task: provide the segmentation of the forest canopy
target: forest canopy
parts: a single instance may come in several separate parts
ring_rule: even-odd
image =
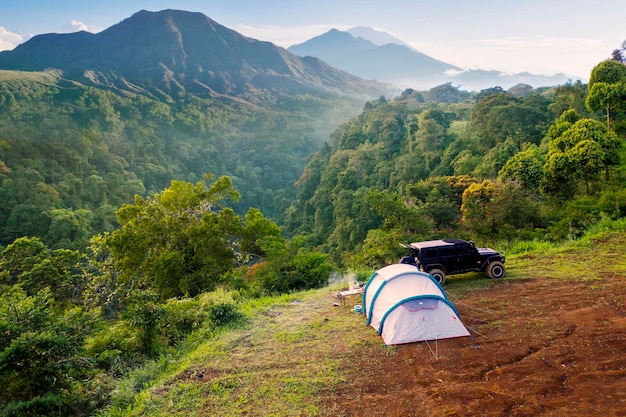
[[[294,194],[293,184],[300,175],[309,155],[319,149],[330,131],[348,116],[356,114],[362,104],[353,98],[330,96],[323,98],[307,95],[280,98],[273,108],[262,108],[241,102],[199,98],[191,95],[172,102],[85,86],[59,78],[53,73],[27,73],[0,70],[0,247],[22,236],[38,236],[49,246],[84,249],[92,235],[116,228],[115,211],[123,204],[132,202],[135,195],[146,196],[162,190],[173,180],[196,182],[206,173],[229,176],[242,196],[232,208],[241,215],[254,206],[269,217],[280,221]]]
[[[331,135],[330,142],[313,156],[297,184],[298,193],[286,216],[285,227],[292,232],[306,235],[310,245],[330,254],[338,264],[355,267],[366,264],[374,268],[393,261],[401,255],[396,243],[456,236],[485,241],[554,240],[577,237],[602,217],[619,218],[625,214],[626,195],[624,184],[624,129],[626,96],[621,95],[626,67],[621,62],[604,61],[593,69],[590,85],[593,95],[580,81],[552,88],[503,90],[495,88],[449,102],[428,102],[422,92],[407,90],[395,100],[368,101],[360,115],[347,121]]]

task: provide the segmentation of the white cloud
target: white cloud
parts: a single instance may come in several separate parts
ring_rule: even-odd
[[[12,32],[1,26],[0,27],[0,51],[5,50],[10,50],[16,47],[16,46],[24,41],[24,38],[20,35],[16,33]]]
[[[87,25],[79,21],[75,20],[71,20],[71,22],[67,24],[62,27],[62,33],[71,33],[81,31],[90,31]]]

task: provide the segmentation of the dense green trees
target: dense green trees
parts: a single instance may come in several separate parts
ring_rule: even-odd
[[[414,101],[415,91],[406,91],[397,100],[371,102],[366,105],[361,115],[345,123],[331,138],[329,147],[315,156],[298,184],[299,193],[287,216],[286,229],[308,233],[309,243],[325,249],[338,261],[340,254],[357,251],[362,245],[366,245],[370,230],[379,228],[402,231],[407,239],[424,238],[460,228],[462,193],[472,182],[457,189],[451,185],[455,180],[443,178],[475,177],[474,182],[480,183],[480,178],[496,178],[501,170],[503,177],[513,181],[523,181],[521,193],[531,195],[539,192],[538,187],[544,176],[543,153],[539,148],[546,131],[555,117],[550,108],[550,96],[539,91],[516,97],[500,89],[494,89],[474,96],[462,96],[463,101],[446,104]],[[503,170],[508,161],[521,152],[519,156]],[[302,213],[309,213],[303,222]],[[514,189],[503,187],[511,194]],[[535,219],[524,223],[538,223]],[[352,259],[351,255],[340,255]]]
[[[626,100],[618,94],[624,68],[622,63],[606,62],[595,68],[591,85],[610,85],[587,96],[587,86],[579,82],[548,89],[508,92],[496,87],[446,104],[425,102],[425,94],[407,90],[398,99],[367,103],[361,115],[347,122],[332,136],[328,147],[314,156],[298,184],[298,195],[288,212],[286,229],[308,234],[309,244],[322,248],[335,258],[371,264],[373,259],[389,259],[375,254],[381,251],[372,240],[384,245],[386,253],[396,253],[384,236],[394,236],[399,240],[412,240],[454,235],[485,239],[548,238],[558,239],[578,232],[592,221],[606,214],[600,200],[617,198],[613,189],[623,187],[622,171],[623,135],[618,121],[622,119],[618,111]],[[576,201],[592,195],[596,205],[585,204],[587,212],[581,216]],[[609,128],[600,121],[605,115],[607,99],[611,104],[611,124]],[[364,248],[373,252],[371,257],[358,253]],[[383,131],[379,127],[392,125],[393,130]]]
[[[551,140],[548,145],[545,168],[546,174],[544,189],[549,192],[557,193],[571,198],[576,192],[574,180],[584,180],[586,193],[590,194],[590,183],[598,179],[600,173],[605,172],[606,181],[609,179],[609,169],[620,162],[620,149],[623,143],[614,132],[608,131],[602,123],[591,119],[582,119],[573,124],[559,135]]]
[[[280,229],[272,222],[265,219],[257,209],[250,209],[244,222],[231,208],[224,206],[230,200],[236,200],[239,196],[228,177],[221,177],[208,187],[203,180],[193,184],[185,182],[173,181],[169,188],[146,199],[137,196],[133,204],[123,205],[117,212],[120,228],[104,236],[103,245],[107,248],[111,265],[103,282],[115,281],[114,287],[122,286],[131,289],[152,289],[164,300],[172,297],[191,296],[215,289],[220,283],[224,274],[252,256],[263,256],[261,242],[267,238],[280,236]]]
[[[145,198],[137,195],[133,204],[124,204],[116,212],[120,228],[92,237],[90,254],[68,249],[51,249],[37,237],[24,237],[15,240],[0,253],[0,378],[4,384],[0,394],[0,414],[10,416],[39,415],[87,415],[106,402],[116,377],[150,359],[174,352],[170,348],[201,326],[222,327],[241,317],[233,298],[222,294],[235,290],[239,296],[291,291],[324,286],[335,268],[327,255],[304,247],[302,236],[290,242],[281,237],[281,229],[254,207],[243,218],[228,206],[239,197],[230,179],[223,176],[210,183],[173,181],[168,188]]]
[[[81,303],[80,295],[84,286],[84,276],[86,261],[85,256],[76,250],[62,249],[50,250],[40,239],[24,237],[17,239],[6,247],[0,256],[0,285],[19,285],[27,295],[32,296],[47,288],[58,301]]]
[[[522,151],[517,153],[510,158],[499,172],[499,176],[505,180],[511,181],[517,183],[522,187],[530,192],[534,192],[538,190],[542,182],[545,175],[544,166],[544,156],[539,147],[531,143],[527,148]]]
[[[143,196],[162,190],[173,180],[197,182],[206,171],[229,176],[243,195],[232,208],[241,215],[251,207],[259,208],[267,217],[280,221],[294,194],[293,184],[301,173],[308,157],[319,148],[330,131],[349,116],[356,114],[361,104],[356,98],[305,95],[277,99],[273,108],[262,108],[240,101],[224,101],[187,96],[173,102],[163,102],[139,95],[132,96],[66,82],[52,74],[34,74],[0,70],[0,247],[24,235],[40,237],[49,247],[84,249],[91,235],[115,228],[115,210],[124,203],[132,202],[136,194]]]
[[[485,180],[480,183],[473,183],[463,192],[463,202],[461,207],[462,219],[462,226],[470,235],[483,240],[490,240],[496,238],[501,240],[518,238],[524,232],[535,232],[536,227],[544,227],[547,222],[537,195],[529,191],[513,181],[497,181]]]

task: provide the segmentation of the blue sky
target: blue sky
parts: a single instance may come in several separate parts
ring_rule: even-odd
[[[496,0],[218,0],[110,0],[100,1],[78,0],[0,0],[0,50],[10,49],[34,35],[54,32],[59,33],[83,30],[98,32],[121,21],[142,9],[153,11],[176,9],[203,13],[212,19],[247,36],[266,41],[285,47],[302,42],[334,28],[344,30],[357,26],[367,26],[390,33],[420,51],[440,60],[468,69],[493,69],[508,72],[529,72],[549,75],[561,72],[586,80],[593,67],[606,58],[626,40],[626,1],[622,0]]]

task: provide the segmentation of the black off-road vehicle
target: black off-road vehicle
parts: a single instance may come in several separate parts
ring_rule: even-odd
[[[434,277],[443,286],[447,275],[478,271],[485,271],[490,278],[502,278],[505,274],[505,256],[490,248],[476,248],[474,242],[457,239],[444,239],[411,243],[400,245],[410,250],[410,256],[406,256],[400,259],[400,263],[416,265],[420,270],[428,273]]]

